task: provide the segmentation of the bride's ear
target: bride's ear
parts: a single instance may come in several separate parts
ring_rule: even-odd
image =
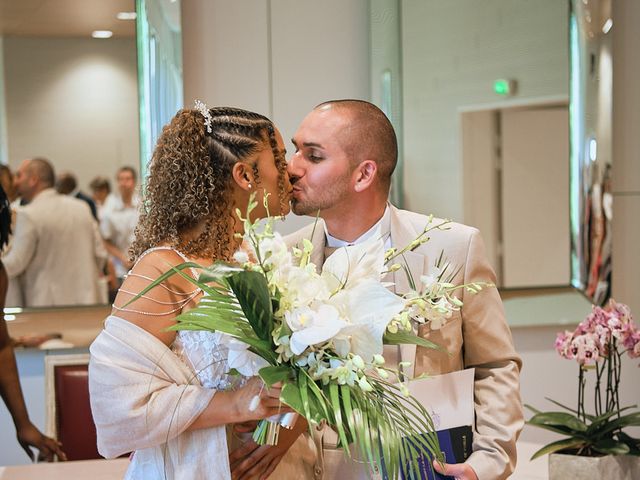
[[[245,162],[240,161],[236,162],[232,168],[232,177],[235,183],[243,190],[250,192],[254,190],[256,186],[253,169]]]

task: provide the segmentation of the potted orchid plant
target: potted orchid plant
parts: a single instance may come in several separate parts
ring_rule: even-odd
[[[551,479],[579,478],[584,479],[618,478],[623,479],[640,478],[640,440],[623,431],[628,427],[640,426],[640,412],[635,405],[621,407],[619,393],[621,378],[622,359],[625,354],[632,358],[640,358],[640,332],[633,321],[629,307],[611,300],[606,308],[594,306],[592,312],[572,331],[565,331],[558,334],[555,347],[560,357],[578,362],[578,401],[575,409],[548,399],[563,410],[542,412],[526,404],[534,413],[528,424],[562,434],[565,438],[548,444],[533,455],[532,459],[550,453],[549,470]],[[587,377],[590,373],[594,375],[594,414],[587,413],[585,407]]]

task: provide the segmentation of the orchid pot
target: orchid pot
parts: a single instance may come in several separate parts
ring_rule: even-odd
[[[622,358],[625,354],[634,359],[640,357],[640,332],[634,323],[629,307],[611,300],[606,308],[595,306],[592,311],[573,332],[567,331],[559,333],[555,343],[556,350],[563,358],[577,361],[579,366],[578,379],[578,401],[575,409],[548,399],[562,410],[543,412],[533,407],[526,405],[534,414],[527,423],[560,434],[565,437],[543,447],[534,454],[533,459],[549,453],[549,469],[550,479],[640,479],[640,439],[632,437],[625,429],[640,426],[640,411],[636,405],[621,407],[619,398]],[[585,408],[586,380],[589,374],[594,376],[593,396],[595,413],[587,413]]]

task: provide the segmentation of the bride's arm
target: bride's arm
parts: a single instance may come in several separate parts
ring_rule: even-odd
[[[260,378],[253,378],[243,387],[234,391],[219,391],[214,395],[209,404],[195,421],[186,430],[193,430],[234,423],[238,423],[267,418],[273,415],[290,412],[291,409],[281,404],[279,399],[281,389],[279,385],[267,389]]]

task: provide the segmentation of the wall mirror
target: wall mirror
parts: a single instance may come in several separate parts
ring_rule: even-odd
[[[133,166],[144,177],[146,163],[161,127],[182,105],[182,88],[180,2],[169,0],[30,0],[22,1],[0,0],[0,91],[5,92],[0,97],[0,160],[14,171],[24,159],[40,156],[50,159],[57,173],[67,171],[75,173],[79,189],[89,194],[89,182],[98,175],[110,178],[112,191],[116,189],[115,172],[124,165]],[[19,294],[10,293],[6,307],[20,306]]]
[[[480,228],[504,298],[515,304],[524,323],[540,323],[536,316],[544,304],[553,305],[559,313],[550,315],[549,322],[562,323],[580,317],[592,301],[599,302],[604,298],[593,293],[607,290],[607,281],[593,279],[589,287],[588,273],[605,260],[610,242],[604,224],[611,210],[605,194],[610,164],[610,110],[611,92],[608,20],[610,8],[592,0],[559,1],[465,0],[408,0],[389,2],[371,1],[372,61],[372,96],[378,105],[385,105],[385,98],[393,99],[388,114],[401,133],[403,179],[401,201],[406,208],[442,215]],[[538,301],[537,314],[521,315]],[[597,156],[590,160],[589,153],[597,143]],[[584,253],[599,251],[596,261]],[[607,274],[606,267],[597,269],[601,277]],[[383,47],[396,43],[396,50]],[[592,213],[595,207],[602,213],[598,216]]]

